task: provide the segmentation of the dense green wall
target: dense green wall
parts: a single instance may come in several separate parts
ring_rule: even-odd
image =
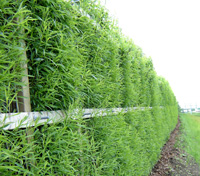
[[[24,50],[21,46],[20,41],[25,40],[26,46],[31,96],[32,111],[54,110],[63,109],[73,110],[73,108],[93,108],[138,107],[136,110],[114,116],[111,114],[106,117],[97,117],[87,120],[74,120],[66,117],[64,123],[34,127],[34,140],[28,144],[25,129],[16,129],[12,131],[4,131],[2,127],[0,133],[0,175],[104,175],[137,175],[148,175],[159,158],[161,149],[177,122],[178,111],[176,99],[168,82],[163,78],[156,75],[151,58],[147,58],[139,47],[135,45],[133,41],[123,35],[117,25],[109,16],[105,8],[95,1],[83,0],[76,4],[59,0],[18,0],[14,1],[8,0],[3,0],[0,5],[0,112],[11,112],[10,105],[17,100],[17,95],[21,88],[22,84],[21,56]],[[141,111],[140,107],[146,107]]]

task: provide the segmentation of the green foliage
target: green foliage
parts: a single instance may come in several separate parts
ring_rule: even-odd
[[[185,151],[194,157],[197,163],[200,164],[200,152],[199,154],[200,146],[200,139],[199,135],[200,131],[200,114],[198,113],[188,114],[182,114],[180,115],[181,123],[182,137],[184,142],[183,145]]]
[[[122,113],[115,116],[111,114],[106,117],[97,117],[87,120],[82,120],[79,116],[77,121],[67,117],[63,123],[33,127],[34,131],[32,135],[34,139],[31,143],[27,143],[28,137],[25,129],[16,129],[12,131],[4,131],[1,126],[0,135],[0,175],[126,175],[148,175],[159,158],[160,151],[177,122],[178,108],[176,99],[167,81],[163,78],[156,75],[151,58],[147,58],[139,47],[135,45],[133,41],[124,36],[109,16],[105,8],[95,1],[83,0],[76,4],[69,1],[57,0],[21,0],[15,1],[3,0],[0,5],[0,113],[13,112],[12,103],[17,104],[17,99],[22,85],[21,81],[22,77],[22,54],[26,51],[27,56],[32,110],[37,111],[65,109],[70,111],[76,108],[98,108],[135,107],[139,109],[126,113]],[[26,50],[20,46],[23,40],[26,44]],[[15,107],[13,111],[19,111]],[[144,107],[143,111],[140,107]]]
[[[27,23],[27,19],[23,20],[23,24],[21,23],[17,24],[17,20],[16,20],[23,12],[23,14],[27,14],[27,10],[21,7],[17,2],[9,1],[2,1],[0,7],[0,111],[3,112],[8,112],[10,111],[11,101],[15,101],[17,93],[20,91],[20,87],[18,86],[22,85],[21,80],[22,75],[21,70],[21,53],[22,55],[24,49],[20,46],[20,37],[24,37],[22,36],[19,37],[19,30],[23,25]]]

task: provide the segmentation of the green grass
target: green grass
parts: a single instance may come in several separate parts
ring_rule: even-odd
[[[183,114],[181,115],[182,127],[183,132],[184,146],[185,150],[195,158],[196,162],[200,164],[200,129],[200,113],[195,113],[191,114]]]

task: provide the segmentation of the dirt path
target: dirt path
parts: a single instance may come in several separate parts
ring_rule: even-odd
[[[180,132],[179,127],[180,129],[180,120],[178,120],[178,123],[176,127],[172,133],[171,134],[170,138],[166,144],[164,146],[162,150],[161,157],[157,164],[154,167],[150,175],[151,176],[196,176],[200,176],[200,169],[199,167],[189,155],[178,147],[176,148],[174,147],[175,143],[179,140]]]

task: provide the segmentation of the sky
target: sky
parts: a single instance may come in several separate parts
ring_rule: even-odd
[[[135,44],[142,48],[145,55],[151,57],[153,61],[154,67],[158,75],[165,77],[165,79],[169,81],[171,87],[181,107],[196,105],[200,107],[200,0],[101,0],[103,5],[105,5],[109,11],[112,17],[118,20],[118,24],[124,34],[132,38]]]

